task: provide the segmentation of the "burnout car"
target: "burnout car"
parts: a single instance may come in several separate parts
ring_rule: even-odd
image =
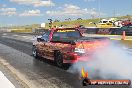
[[[37,38],[37,41],[35,42],[33,42],[33,46],[32,53],[35,58],[41,57],[55,61],[56,65],[60,67],[64,67],[66,64],[70,64],[75,63],[79,61],[86,61],[90,59],[90,56],[94,50],[94,48],[96,48],[100,46],[104,46],[105,45],[107,40],[109,40],[108,38],[100,37],[86,37],[82,36],[82,33],[78,30],[80,29],[74,28],[56,28],[58,29],[53,29],[48,31],[43,34],[41,38]],[[83,58],[80,57],[84,56],[83,57]]]

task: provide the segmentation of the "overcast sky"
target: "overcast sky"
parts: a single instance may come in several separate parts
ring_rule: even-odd
[[[101,17],[120,16],[130,14],[131,16],[132,12],[132,0],[0,0],[0,25],[4,24],[5,25],[12,25],[10,24],[17,25],[21,25],[28,24],[39,23],[48,22],[48,18],[63,20],[69,18],[75,19],[80,18],[87,19],[93,17],[97,17],[101,16]]]

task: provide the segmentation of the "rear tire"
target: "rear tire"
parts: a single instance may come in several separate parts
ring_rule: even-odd
[[[58,52],[55,56],[55,62],[57,66],[64,69],[65,70],[67,70],[70,66],[70,64],[64,64],[63,61],[63,55],[62,54]]]
[[[63,68],[64,64],[63,63],[63,57],[61,53],[58,53],[55,58],[55,62],[58,67]]]

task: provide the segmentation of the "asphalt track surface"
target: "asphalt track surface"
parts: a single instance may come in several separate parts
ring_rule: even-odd
[[[79,78],[79,76],[76,72],[75,74],[71,73],[70,73],[66,70],[59,68],[52,62],[44,59],[42,60],[37,60],[32,57],[32,44],[31,40],[29,41],[13,38],[10,36],[16,35],[12,33],[8,33],[4,34],[4,36],[8,36],[3,38],[3,33],[0,33],[0,45],[1,48],[0,52],[0,56],[13,66],[14,68],[18,70],[23,74],[30,80],[28,81],[33,81],[38,87],[36,88],[83,88],[81,84],[82,81]],[[88,86],[84,88],[128,88],[129,87],[121,86]],[[25,36],[25,34],[17,34],[20,36]]]

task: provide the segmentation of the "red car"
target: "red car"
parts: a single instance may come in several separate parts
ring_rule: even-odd
[[[63,67],[67,64],[75,63],[79,61],[86,61],[90,59],[90,56],[94,50],[96,48],[100,46],[104,46],[104,45],[108,39],[109,38],[99,37],[86,37],[82,36],[81,32],[76,28],[62,28],[58,29],[54,29],[50,30],[47,32],[43,34],[41,38],[37,38],[37,41],[33,43],[33,47],[32,51],[34,58],[41,57],[55,61],[56,63],[59,67]],[[83,57],[83,58],[80,57],[84,56]]]
[[[122,24],[124,26],[126,26],[132,24],[132,22],[129,20],[125,20],[127,21],[122,21],[121,25]]]

